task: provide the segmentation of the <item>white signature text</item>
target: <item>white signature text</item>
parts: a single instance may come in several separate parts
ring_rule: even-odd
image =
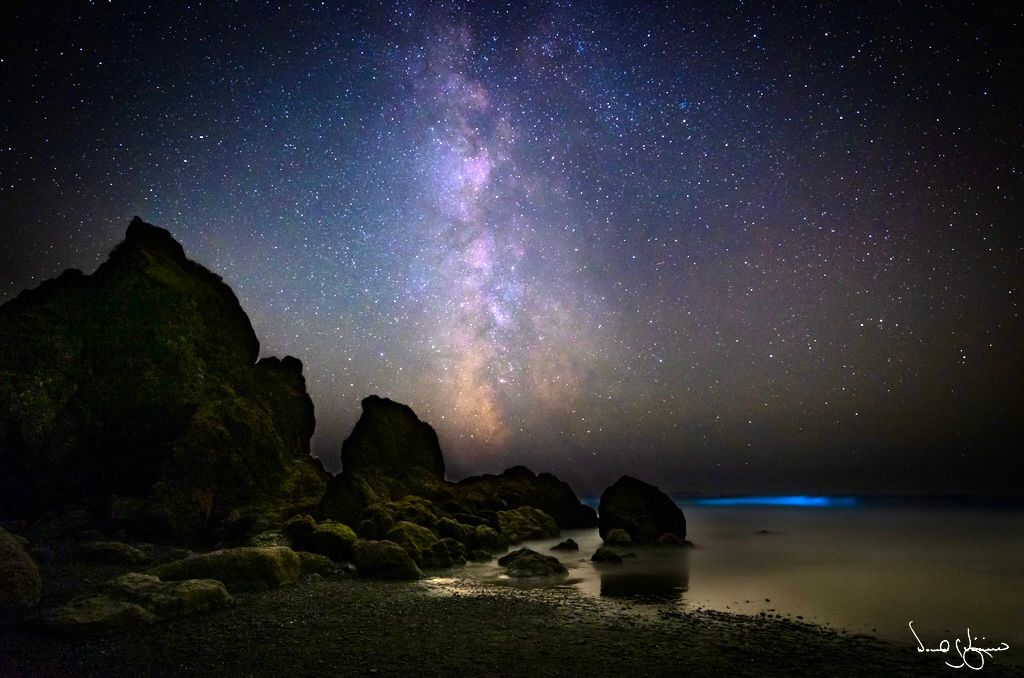
[[[991,659],[993,652],[999,652],[1009,650],[1009,645],[1004,642],[995,647],[975,647],[973,643],[979,639],[971,636],[970,627],[967,628],[967,637],[964,644],[959,637],[955,639],[955,643],[951,645],[949,640],[943,639],[936,648],[926,648],[913,627],[914,622],[910,620],[909,625],[911,631],[918,643],[918,653],[947,653],[954,651],[960,660],[960,664],[945,662],[948,667],[960,669],[965,667],[974,670],[981,670],[984,666],[986,658]],[[986,640],[983,636],[982,640]]]

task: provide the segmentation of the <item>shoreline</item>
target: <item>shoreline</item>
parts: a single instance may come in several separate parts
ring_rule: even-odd
[[[809,623],[703,610],[654,609],[618,600],[596,599],[567,587],[497,587],[461,578],[455,569],[418,582],[382,582],[350,576],[309,577],[297,584],[263,593],[237,594],[235,606],[212,613],[158,623],[136,631],[78,637],[48,636],[17,627],[17,617],[4,618],[0,627],[0,673],[5,676],[238,675],[625,675],[757,676],[768,675],[933,675],[944,668],[940,659],[920,657],[913,646],[899,647],[872,637],[846,634]],[[49,574],[65,580],[44,598],[44,605],[66,600],[72,578],[83,574],[80,567],[48,566]],[[112,568],[89,568],[84,580],[106,577]],[[997,674],[1010,668],[1006,661],[991,662]],[[444,590],[437,580],[459,582],[455,590]]]

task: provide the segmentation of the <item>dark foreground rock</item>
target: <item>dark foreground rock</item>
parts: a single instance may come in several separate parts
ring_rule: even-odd
[[[664,533],[672,534],[682,539],[686,538],[686,521],[682,511],[671,498],[654,486],[628,476],[624,476],[602,493],[599,506],[599,533],[604,540],[612,530],[619,529],[625,530],[634,544],[654,544]]]
[[[274,547],[242,547],[199,554],[156,566],[149,573],[166,580],[203,579],[213,579],[223,582],[230,592],[266,590],[295,582],[301,574],[301,561],[297,553],[290,548],[278,546]]]
[[[568,538],[552,547],[551,550],[556,551],[579,551],[579,546],[577,542],[572,538]]]
[[[72,269],[0,306],[0,476],[5,480],[0,499],[0,517],[33,518],[52,508],[71,503],[95,503],[105,519],[150,538],[191,539],[204,534],[214,523],[254,501],[282,506],[317,502],[328,477],[308,451],[314,425],[313,406],[305,388],[301,363],[293,357],[259,359],[259,345],[249,320],[231,289],[216,275],[188,258],[169,232],[135,219],[128,227],[126,238],[91,276]]]
[[[31,606],[38,601],[41,591],[41,581],[38,569],[22,542],[17,537],[0,528],[0,609]]]
[[[149,558],[141,550],[131,545],[119,542],[104,541],[83,542],[74,553],[76,559],[85,562],[108,564],[138,565],[146,562]]]
[[[541,577],[564,576],[568,574],[566,567],[555,557],[542,554],[528,548],[521,548],[498,559],[498,564],[507,568],[508,576],[515,578],[532,578]]]
[[[598,526],[597,515],[592,508],[581,503],[569,485],[548,473],[535,474],[527,467],[517,466],[496,475],[473,476],[459,481],[458,486],[461,498],[469,504],[482,508],[489,504],[502,508],[516,508],[522,506],[532,506],[550,515],[561,529],[583,529]]]
[[[412,580],[419,579],[422,574],[415,562],[405,549],[393,542],[385,540],[379,541],[359,540],[354,547],[354,561],[358,572],[363,576],[382,579],[405,580]]]
[[[77,597],[66,605],[41,611],[26,620],[30,627],[51,632],[74,634],[132,629],[160,620],[166,620],[210,611],[231,605],[232,599],[222,582],[208,579],[200,579],[164,582],[152,575],[129,573],[110,581],[98,592]]]
[[[602,545],[595,551],[590,560],[596,563],[604,563],[619,564],[623,562],[623,556],[616,550],[608,546]]]

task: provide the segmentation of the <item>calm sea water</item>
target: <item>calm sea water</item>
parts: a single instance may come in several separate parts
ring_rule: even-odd
[[[703,505],[682,504],[688,521],[688,535],[697,548],[684,550],[634,549],[639,556],[619,565],[594,566],[588,558],[601,542],[596,530],[563,532],[580,543],[580,553],[549,552],[558,539],[527,544],[536,550],[558,556],[571,570],[568,585],[590,595],[616,599],[628,604],[711,609],[749,614],[779,614],[857,633],[864,633],[917,647],[908,625],[909,621],[927,646],[937,646],[942,639],[964,638],[969,625],[972,636],[1009,644],[1018,658],[1024,648],[1024,508],[891,502],[869,506],[849,500],[841,506]],[[499,585],[523,585],[506,580],[494,563],[467,567],[467,575]]]

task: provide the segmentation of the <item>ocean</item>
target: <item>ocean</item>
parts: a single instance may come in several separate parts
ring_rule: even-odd
[[[742,614],[780,616],[820,624],[841,631],[870,635],[917,648],[918,642],[909,624],[926,647],[936,647],[944,640],[966,639],[968,627],[976,647],[994,647],[1004,642],[1019,653],[1024,647],[1024,507],[930,500],[844,498],[748,498],[741,502],[713,503],[682,502],[693,549],[633,549],[638,555],[619,565],[593,565],[588,559],[601,542],[596,530],[564,531],[561,538],[572,537],[581,545],[579,553],[550,552],[557,539],[526,543],[527,547],[559,557],[570,570],[570,578],[557,586],[571,586],[588,595],[614,599],[641,608],[709,609]],[[468,566],[466,575],[498,585],[525,585],[509,581],[494,563]]]

